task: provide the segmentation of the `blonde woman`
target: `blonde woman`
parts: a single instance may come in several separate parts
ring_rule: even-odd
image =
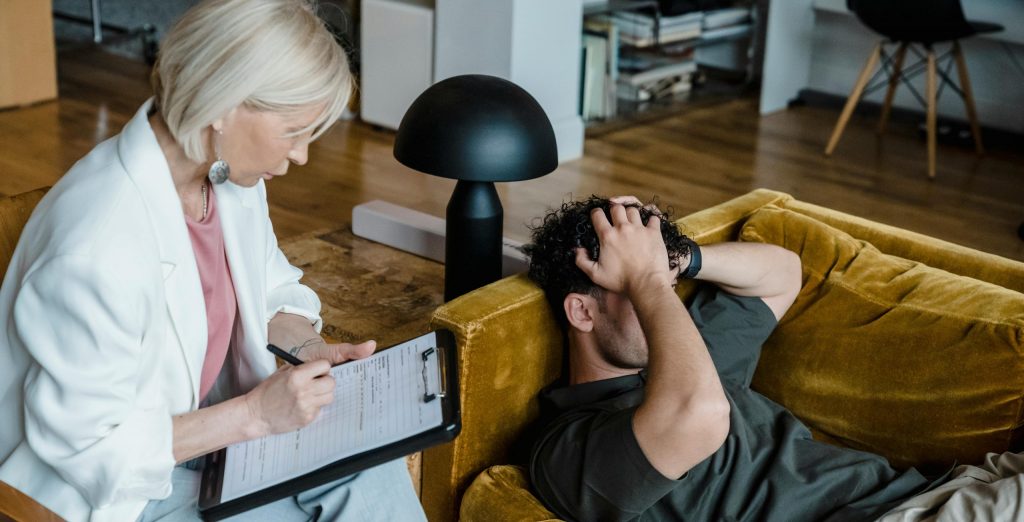
[[[94,148],[51,189],[26,226],[0,292],[0,315],[6,327],[0,337],[0,478],[70,521],[195,520],[199,476],[194,459],[229,444],[306,426],[333,397],[329,366],[371,354],[375,344],[326,344],[318,334],[320,302],[279,250],[268,216],[265,183],[307,161],[308,144],[330,127],[345,107],[353,85],[344,54],[307,0],[209,0],[191,9],[166,36],[153,76],[155,94],[118,135]],[[393,462],[243,515],[245,520],[424,520],[403,462]],[[274,357],[264,348],[270,342],[289,349],[307,364],[276,369]]]

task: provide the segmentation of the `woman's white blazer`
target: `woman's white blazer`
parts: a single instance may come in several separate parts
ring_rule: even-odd
[[[207,319],[197,266],[178,197],[167,164],[146,116],[152,101],[147,102],[118,135],[102,143],[77,163],[49,192],[34,211],[22,235],[0,291],[0,319],[5,320],[0,349],[0,478],[67,520],[134,521],[149,500],[165,498],[170,492],[172,467],[172,416],[197,409],[201,373],[207,346]],[[320,303],[313,291],[299,283],[302,272],[289,264],[279,248],[269,220],[265,188],[262,180],[252,189],[228,183],[215,187],[227,256],[238,303],[236,323],[226,366],[230,371],[230,389],[246,392],[275,370],[275,361],[266,348],[269,317],[280,311],[304,315],[320,330]]]

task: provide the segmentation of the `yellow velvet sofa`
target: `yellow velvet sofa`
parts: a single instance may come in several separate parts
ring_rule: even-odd
[[[978,462],[986,452],[1020,448],[1024,412],[1024,264],[806,203],[780,192],[758,190],[679,220],[677,224],[700,244],[736,240],[777,243],[802,255],[805,284],[796,302],[765,346],[752,387],[793,410],[821,440],[886,455],[895,465],[937,470],[955,462]],[[463,429],[456,441],[424,452],[421,498],[430,520],[511,521],[556,519],[531,493],[516,443],[537,415],[536,393],[561,373],[563,340],[540,290],[521,274],[476,290],[437,309],[431,326],[453,330],[458,340]],[[682,283],[678,292],[685,299],[695,286]]]

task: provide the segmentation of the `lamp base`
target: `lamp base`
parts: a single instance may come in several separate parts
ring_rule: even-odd
[[[449,301],[470,291],[499,279],[501,275],[501,246],[503,211],[499,197],[493,183],[489,182],[458,180],[447,208],[445,260],[445,301]]]

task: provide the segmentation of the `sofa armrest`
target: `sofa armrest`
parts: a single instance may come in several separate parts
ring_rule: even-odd
[[[557,378],[561,370],[563,355],[563,336],[553,318],[542,291],[522,273],[499,281],[455,299],[436,310],[431,321],[432,328],[447,328],[455,334],[457,344],[462,422],[462,431],[453,442],[424,451],[421,500],[430,520],[455,520],[460,495],[478,473],[494,463],[510,462],[513,449],[529,425],[538,415],[537,392]]]

